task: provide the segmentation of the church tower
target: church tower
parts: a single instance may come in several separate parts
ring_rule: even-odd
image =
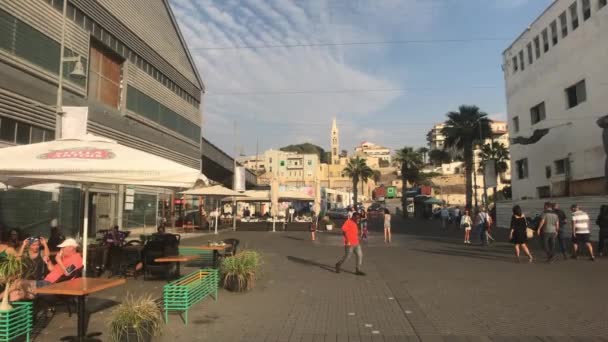
[[[339,145],[339,131],[337,127],[337,125],[336,118],[334,118],[332,123],[331,136],[331,164],[335,165],[339,164],[339,156],[340,152]]]

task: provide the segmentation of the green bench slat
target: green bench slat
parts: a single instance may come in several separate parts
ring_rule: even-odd
[[[187,326],[188,320],[188,311],[192,306],[208,296],[212,294],[217,301],[218,279],[218,271],[215,269],[201,269],[174,281],[164,286],[163,291],[163,299],[165,311],[165,319],[168,323],[168,315],[169,311],[182,311],[185,316],[185,323]],[[187,249],[180,249],[180,254],[184,254]],[[197,254],[202,251],[196,250]]]

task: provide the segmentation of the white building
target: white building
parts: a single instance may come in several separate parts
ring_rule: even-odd
[[[427,134],[427,142],[428,140],[430,150],[443,150],[445,145],[445,137],[442,132],[442,131],[446,124],[441,124],[436,124]]]
[[[316,154],[299,154],[295,152],[288,152],[276,150],[267,150],[264,154],[266,169],[267,174],[276,177],[282,185],[292,185],[297,186],[312,185],[319,176],[320,165],[319,156]]]
[[[390,166],[391,160],[391,153],[390,149],[367,141],[365,141],[355,148],[355,154],[360,155],[365,158],[365,157],[374,158],[378,160],[379,164],[387,165],[386,167]]]
[[[257,155],[251,156],[242,156],[238,158],[237,159],[238,164],[239,163],[246,168],[252,171],[257,171],[262,172],[266,171],[266,159],[263,154],[262,155],[256,156]]]
[[[554,196],[571,196],[605,194],[604,162],[605,156],[602,140],[602,130],[596,123],[598,118],[608,114],[608,66],[608,8],[606,0],[556,0],[504,51],[503,57],[509,125],[512,139],[511,152],[513,175],[513,200]]]

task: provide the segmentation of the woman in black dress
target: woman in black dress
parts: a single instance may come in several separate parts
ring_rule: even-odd
[[[527,229],[528,225],[527,220],[525,216],[522,211],[520,206],[517,205],[513,207],[513,215],[511,219],[510,232],[510,240],[514,245],[515,250],[515,254],[517,258],[517,262],[519,262],[520,252],[520,247],[524,252],[528,257],[530,263],[534,260],[528,248],[527,243],[528,238],[527,235]]]

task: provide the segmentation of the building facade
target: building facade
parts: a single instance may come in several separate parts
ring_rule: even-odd
[[[260,182],[269,184],[273,177],[277,179],[281,185],[292,186],[312,186],[319,176],[320,166],[319,156],[316,154],[301,154],[294,152],[289,152],[277,150],[269,150],[264,153],[265,174],[259,178]]]
[[[603,62],[608,55],[608,8],[606,0],[556,0],[503,52],[503,63],[509,124],[512,141],[511,150],[513,199],[540,198],[556,196],[573,196],[605,194],[605,153],[601,129],[597,123],[598,118],[608,114],[608,99],[605,95],[607,87],[608,69]]]
[[[382,168],[389,167],[391,163],[391,150],[388,148],[366,141],[355,148],[355,155],[361,156],[363,158],[367,159],[374,160],[374,164],[378,164],[376,168]],[[368,163],[369,166],[373,168],[372,163]]]
[[[427,141],[429,145],[429,150],[443,150],[445,146],[445,137],[442,132],[442,131],[446,124],[436,124],[427,134]]]
[[[88,107],[87,132],[113,139],[124,145],[148,152],[199,170],[201,161],[201,129],[202,115],[201,104],[204,87],[167,0],[0,0],[0,145],[9,146],[53,140],[55,135],[57,90],[59,81],[60,57],[64,1],[68,1],[65,22],[65,47],[64,56],[74,61],[63,63],[63,106]],[[124,213],[120,209],[125,189],[99,187],[93,191],[93,202],[100,217],[111,217],[99,225],[122,224],[123,213],[129,221],[140,221],[139,216],[148,217],[148,223],[155,224],[158,194],[154,189],[135,188],[136,209]],[[147,203],[138,205],[138,198]],[[19,224],[12,220],[9,225]]]

